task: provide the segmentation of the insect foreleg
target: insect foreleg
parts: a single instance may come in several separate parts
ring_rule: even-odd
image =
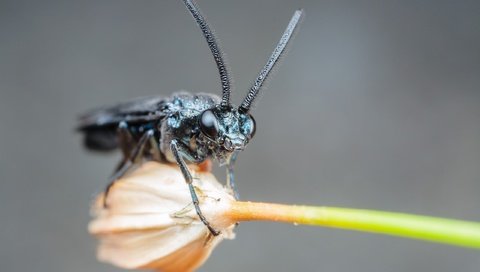
[[[184,156],[193,158],[195,155],[186,147],[181,143],[176,140],[172,140],[170,146],[172,153],[174,156],[178,166],[179,166],[187,184],[188,184],[193,204],[194,204],[196,212],[200,219],[213,235],[216,236],[220,234],[220,232],[216,231],[210,224],[206,219],[202,213],[199,205],[199,201],[193,185],[193,179],[191,174],[183,158]]]
[[[227,187],[231,189],[233,191],[235,199],[238,200],[239,198],[239,194],[236,188],[234,178],[234,166],[239,152],[237,151],[231,155],[231,156],[228,162],[226,170],[227,170],[227,176],[226,174],[227,180]]]
[[[144,133],[135,147],[131,153],[129,159],[124,159],[122,164],[118,168],[118,170],[114,173],[110,179],[110,181],[105,190],[104,197],[104,207],[107,207],[107,200],[108,194],[115,181],[119,179],[125,175],[133,166],[140,162],[143,156],[145,146],[150,138],[153,138],[154,134],[154,130],[149,130]]]

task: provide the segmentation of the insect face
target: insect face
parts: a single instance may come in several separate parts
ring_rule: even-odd
[[[229,157],[229,154],[235,151],[243,150],[255,134],[255,121],[250,114],[239,112],[235,107],[225,107],[219,106],[214,108],[206,110],[199,116],[199,125],[201,133],[206,139],[207,145],[215,156],[220,159]]]

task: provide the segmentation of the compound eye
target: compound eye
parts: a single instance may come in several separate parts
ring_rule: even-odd
[[[246,136],[250,139],[254,137],[256,130],[256,122],[252,115],[248,115],[245,119],[242,125],[243,133]]]
[[[211,140],[215,140],[217,136],[219,131],[219,127],[217,118],[214,114],[212,110],[206,110],[201,114],[199,122],[201,132],[211,139]]]

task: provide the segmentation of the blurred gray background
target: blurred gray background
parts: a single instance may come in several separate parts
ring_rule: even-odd
[[[254,111],[258,126],[256,138],[239,157],[237,179],[242,198],[249,200],[380,209],[480,221],[480,1],[232,1],[200,0],[199,4],[216,31],[226,52],[236,83],[234,102],[241,100],[282,33],[295,8],[303,7],[307,15],[291,49]],[[83,151],[80,135],[74,132],[78,115],[94,107],[120,102],[138,96],[161,94],[166,96],[179,89],[219,93],[219,80],[214,63],[201,33],[180,1],[52,1],[1,0],[0,8],[0,271],[122,271],[107,264],[97,263],[95,256],[96,241],[87,234],[90,200],[103,188],[120,154],[98,155]],[[436,244],[347,231],[269,223],[243,223],[237,228],[237,240],[223,242],[200,271],[480,271],[480,252]]]

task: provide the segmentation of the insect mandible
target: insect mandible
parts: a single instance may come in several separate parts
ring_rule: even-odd
[[[82,116],[78,128],[84,135],[85,146],[90,150],[109,151],[118,148],[122,151],[123,157],[111,178],[105,192],[104,205],[108,204],[107,198],[109,190],[114,182],[123,176],[134,166],[146,159],[162,162],[172,162],[178,165],[189,188],[194,206],[200,219],[214,236],[220,234],[208,223],[199,206],[199,201],[193,185],[193,179],[187,165],[189,163],[200,163],[212,158],[222,165],[227,165],[227,186],[233,190],[238,198],[234,183],[234,163],[239,152],[244,149],[255,134],[256,124],[250,112],[251,106],[268,77],[282,55],[295,32],[303,15],[303,10],[296,10],[284,33],[266,64],[262,69],[240,106],[236,107],[230,101],[231,88],[230,73],[224,61],[224,56],[212,31],[194,1],[184,0],[186,6],[200,28],[213,56],[219,72],[222,89],[221,98],[213,94],[190,94],[185,92],[173,94],[169,99],[157,96],[140,98],[114,106],[97,109]]]

